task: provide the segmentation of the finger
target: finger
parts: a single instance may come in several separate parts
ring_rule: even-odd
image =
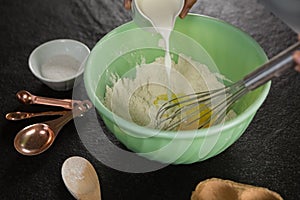
[[[184,18],[188,13],[189,11],[196,2],[198,0],[185,0],[185,4],[179,16],[181,17],[179,18]]]
[[[296,51],[293,55],[294,61],[298,64],[296,65],[300,65],[300,50]]]
[[[190,8],[184,8],[180,14],[179,17],[183,19],[185,16],[186,18],[187,13],[188,15],[189,9]]]
[[[124,5],[125,9],[130,10],[131,8],[131,4],[132,0],[124,0]]]
[[[295,68],[296,71],[300,72],[300,51],[296,51],[293,55],[294,60],[297,64],[297,66]]]

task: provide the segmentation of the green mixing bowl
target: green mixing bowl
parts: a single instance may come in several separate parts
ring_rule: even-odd
[[[220,153],[234,143],[242,134],[246,129],[266,97],[270,87],[270,82],[255,91],[248,94],[235,104],[234,110],[237,114],[237,117],[222,124],[205,129],[173,132],[169,131],[160,131],[139,126],[123,119],[117,116],[107,109],[103,103],[105,92],[105,85],[112,85],[110,77],[112,72],[122,76],[134,76],[134,73],[126,73],[133,69],[139,61],[142,54],[147,57],[143,60],[150,63],[158,56],[164,55],[164,51],[157,49],[153,50],[153,44],[159,40],[153,33],[142,30],[142,32],[132,33],[129,32],[138,28],[132,21],[117,28],[101,39],[93,49],[87,61],[84,76],[84,82],[89,97],[97,109],[108,129],[129,149],[149,159],[158,161],[163,163],[184,164],[198,162],[207,159]],[[196,59],[202,54],[203,62],[213,70],[219,70],[221,74],[234,81],[238,81],[247,74],[267,61],[267,57],[261,47],[249,36],[240,30],[227,23],[210,17],[197,15],[188,15],[184,20],[177,19],[174,30],[191,38],[195,42],[200,45],[194,49],[192,45],[173,47],[179,51],[182,47],[184,53]],[[116,37],[123,34],[127,37]],[[142,46],[139,41],[139,40],[144,42]],[[136,52],[134,49],[141,46]],[[126,33],[130,33],[130,36],[126,35]],[[153,38],[148,40],[146,37]]]

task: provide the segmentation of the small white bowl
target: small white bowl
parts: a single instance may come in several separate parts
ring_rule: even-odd
[[[90,52],[90,49],[84,44],[78,41],[70,39],[57,39],[45,43],[39,46],[33,50],[29,57],[29,67],[31,71],[34,75],[36,77],[46,85],[54,90],[61,91],[66,91],[71,89],[74,87],[75,79],[83,75],[84,69],[84,63]]]

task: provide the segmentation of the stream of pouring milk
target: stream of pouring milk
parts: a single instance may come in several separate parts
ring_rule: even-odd
[[[165,55],[165,64],[167,75],[170,82],[171,64],[170,47],[169,42],[170,36],[172,31],[174,27],[174,23],[176,18],[179,13],[182,4],[182,0],[137,0],[138,5],[140,9],[143,13],[145,15],[150,19],[153,25],[156,30],[162,37],[165,43],[166,52]]]

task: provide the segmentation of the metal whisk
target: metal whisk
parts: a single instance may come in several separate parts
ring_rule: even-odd
[[[206,91],[188,95],[178,97],[170,100],[162,105],[158,111],[156,118],[157,122],[157,128],[167,130],[174,130],[178,129],[182,130],[189,129],[198,129],[208,127],[222,122],[230,109],[234,103],[247,93],[256,89],[264,84],[273,78],[282,75],[280,74],[292,66],[293,58],[292,53],[296,50],[300,48],[300,43],[298,42],[291,46],[271,59],[271,60],[253,72],[246,76],[241,80],[227,87],[222,88],[210,91]]]

